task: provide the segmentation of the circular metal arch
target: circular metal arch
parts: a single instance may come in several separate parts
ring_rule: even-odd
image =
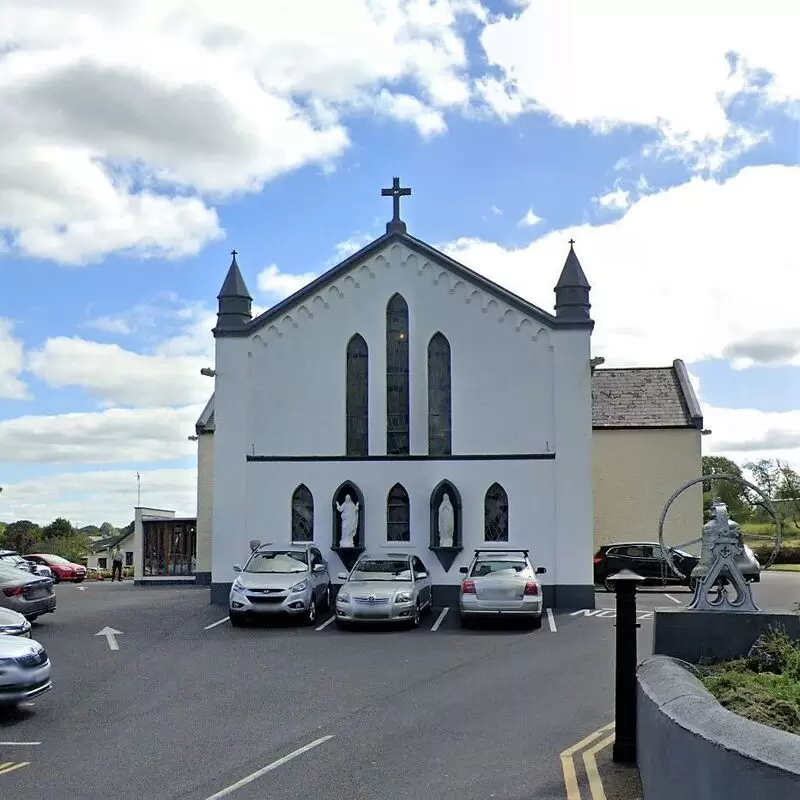
[[[689,578],[677,567],[672,556],[672,551],[680,549],[698,543],[702,540],[702,536],[676,545],[667,545],[664,540],[663,530],[667,515],[672,505],[679,496],[690,487],[699,483],[712,482],[716,483],[722,480],[730,481],[746,487],[757,493],[764,502],[764,507],[773,519],[775,526],[775,534],[749,534],[742,530],[742,539],[746,537],[764,540],[769,540],[774,542],[772,553],[762,568],[767,569],[772,565],[781,547],[782,535],[782,522],[779,512],[769,497],[757,486],[738,475],[723,473],[704,476],[690,480],[677,489],[666,502],[660,517],[658,530],[659,542],[668,564],[675,573],[685,578]]]

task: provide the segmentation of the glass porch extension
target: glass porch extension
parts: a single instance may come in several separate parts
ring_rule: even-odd
[[[143,534],[143,577],[193,576],[196,568],[196,551],[197,545],[196,518],[172,518],[142,520]]]

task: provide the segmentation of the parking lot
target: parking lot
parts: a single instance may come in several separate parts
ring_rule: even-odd
[[[58,585],[58,612],[34,623],[34,636],[47,647],[53,664],[53,691],[0,719],[0,796],[25,799],[97,798],[176,800],[339,798],[373,800],[405,798],[536,800],[567,797],[562,752],[613,721],[614,596],[599,591],[596,610],[554,613],[535,632],[518,626],[460,630],[456,613],[435,609],[416,631],[340,631],[323,616],[313,628],[284,624],[233,629],[224,619],[224,609],[208,605],[208,591],[200,588],[140,588],[129,584]],[[800,574],[766,574],[755,595],[763,605],[787,608],[799,599]],[[680,589],[666,593],[647,590],[639,596],[641,655],[649,653],[653,608],[689,602],[688,591]],[[581,798],[594,797],[586,776],[578,768],[576,779]],[[597,753],[601,774],[607,758]]]

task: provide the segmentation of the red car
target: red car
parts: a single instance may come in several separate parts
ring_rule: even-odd
[[[29,554],[24,556],[25,559],[33,563],[42,564],[50,568],[53,574],[54,583],[58,583],[62,581],[69,582],[80,583],[85,579],[87,572],[86,567],[71,562],[59,556],[50,554]]]

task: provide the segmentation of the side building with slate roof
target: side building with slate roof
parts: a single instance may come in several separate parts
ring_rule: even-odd
[[[595,547],[617,541],[639,540],[657,541],[660,515],[667,500],[682,484],[701,475],[703,415],[683,361],[675,360],[671,366],[610,369],[595,369],[592,378],[594,533]],[[677,543],[699,536],[702,523],[702,487],[698,484],[682,494],[673,505],[665,522],[665,534],[669,541]]]

